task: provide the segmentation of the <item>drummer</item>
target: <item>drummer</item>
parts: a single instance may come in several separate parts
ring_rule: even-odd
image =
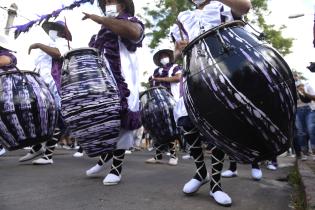
[[[178,24],[175,24],[171,29],[171,35],[175,44],[175,51],[174,55],[176,59],[180,58],[183,50],[188,44],[191,41],[199,35],[208,30],[224,22],[240,18],[240,17],[248,12],[251,6],[250,0],[221,0],[217,1],[205,0],[190,0],[196,6],[196,10],[182,12],[177,16]],[[177,125],[182,129],[185,140],[190,147],[190,154],[194,159],[197,170],[195,175],[190,181],[186,183],[183,189],[183,193],[190,195],[196,193],[202,185],[209,181],[209,177],[204,160],[203,151],[201,145],[201,135],[198,129],[194,126],[189,118],[183,100],[182,96],[174,108],[174,116],[177,122]],[[210,184],[210,196],[214,198],[215,202],[224,206],[231,206],[232,200],[229,195],[222,190],[221,183],[221,174],[224,158],[224,152],[215,147],[214,147],[211,154],[212,162],[212,174]]]
[[[182,73],[181,67],[174,63],[173,51],[168,49],[163,49],[156,52],[153,57],[154,62],[158,67],[154,72],[152,76],[149,78],[150,86],[153,87],[161,86],[166,87],[168,91],[173,97],[176,102],[179,100],[180,90],[180,81]],[[154,164],[156,163],[160,163],[162,159],[162,154],[165,149],[168,149],[170,153],[170,158],[168,164],[171,165],[178,165],[178,158],[175,151],[176,147],[176,138],[169,143],[167,144],[160,144],[156,141],[155,144],[156,151],[154,157],[147,160],[146,159],[146,163],[150,163]]]
[[[31,160],[40,155],[44,153],[43,157],[42,157],[32,162],[34,164],[40,165],[53,164],[53,160],[52,157],[55,146],[59,140],[62,134],[65,130],[65,126],[61,117],[59,113],[61,108],[59,92],[61,80],[61,73],[62,61],[61,56],[70,49],[69,43],[72,39],[71,33],[63,21],[52,22],[47,21],[42,24],[42,27],[47,34],[50,38],[50,42],[46,44],[39,43],[35,43],[29,46],[29,55],[33,49],[40,49],[38,56],[35,61],[36,69],[44,80],[44,81],[48,86],[55,99],[56,104],[58,112],[58,121],[57,126],[59,127],[55,130],[54,137],[46,142],[46,147],[47,148],[43,149],[41,144],[35,145],[32,148],[27,154],[19,159],[20,162]]]
[[[113,159],[111,169],[108,175],[103,180],[103,185],[117,185],[121,180],[121,174],[125,151],[134,145],[133,131],[141,127],[141,123],[139,97],[139,90],[140,86],[139,77],[139,70],[136,52],[137,48],[141,47],[144,36],[144,24],[134,16],[135,11],[133,0],[98,0],[99,7],[103,12],[105,16],[100,16],[93,14],[84,13],[83,20],[89,19],[101,25],[101,29],[96,36],[93,36],[89,46],[99,49],[101,55],[104,59],[108,69],[112,72],[117,84],[120,94],[122,110],[121,113],[121,120],[122,126],[118,139],[117,147],[114,151],[105,153],[101,156],[97,164],[85,173],[89,176],[95,174],[101,171],[105,162]]]
[[[0,72],[5,71],[6,71],[15,67],[17,63],[17,59],[16,58],[13,54],[13,53],[14,52],[9,49],[10,48],[8,38],[3,35],[0,35]],[[5,148],[0,144],[0,156],[4,155],[6,152]]]

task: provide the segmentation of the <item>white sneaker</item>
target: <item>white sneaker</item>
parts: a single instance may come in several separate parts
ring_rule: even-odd
[[[29,152],[25,155],[20,158],[19,157],[19,162],[23,162],[26,161],[31,160],[43,154],[44,153],[44,149],[42,148],[38,151],[33,153]]]
[[[125,154],[132,154],[132,151],[128,150],[127,151],[126,149]]]
[[[151,164],[155,164],[162,163],[161,160],[156,160],[155,158],[151,158],[149,159],[148,159],[144,162]]]
[[[227,207],[231,206],[232,204],[232,200],[229,195],[222,191],[217,191],[213,193],[210,190],[210,193],[209,193],[211,197],[213,197],[217,204]]]
[[[73,154],[73,157],[83,157],[83,152],[81,153],[82,152],[77,152]]]
[[[3,147],[0,151],[0,156],[4,155],[6,152],[6,151]]]
[[[200,181],[194,178],[189,181],[184,185],[183,192],[184,193],[187,195],[191,195],[197,192],[201,186],[208,182],[209,182],[210,178],[209,174],[207,174],[207,176],[204,180]]]
[[[258,169],[255,168],[251,169],[251,174],[253,179],[257,181],[259,181],[262,177],[262,173],[261,169]]]
[[[114,185],[118,184],[121,180],[121,175],[118,176],[114,174],[109,173],[104,179],[103,182],[103,184],[108,186],[109,185]]]
[[[302,154],[301,156],[301,160],[304,161],[306,161],[308,159],[307,155]]]
[[[227,178],[237,177],[238,175],[237,171],[225,170],[227,171],[222,172],[221,175],[222,177]]]
[[[149,147],[148,150],[148,151],[152,151],[154,148],[153,147]]]
[[[51,159],[47,159],[42,157],[42,158],[37,159],[32,161],[32,164],[37,165],[44,165],[53,164],[53,160]]]
[[[170,152],[166,152],[166,155],[169,156],[172,154]]]
[[[277,167],[270,162],[268,163],[267,164],[266,168],[273,171],[277,170]]]
[[[192,159],[193,157],[189,155],[191,154],[185,154],[187,155],[183,155],[182,158],[184,160]]]
[[[178,158],[177,157],[175,158],[170,158],[168,164],[174,166],[176,166],[178,163]]]
[[[91,176],[99,173],[105,168],[104,165],[100,166],[101,165],[97,164],[91,168],[90,169],[86,171],[86,175],[89,176]]]

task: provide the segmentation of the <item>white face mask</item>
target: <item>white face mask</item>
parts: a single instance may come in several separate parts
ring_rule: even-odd
[[[116,17],[120,14],[119,13],[117,10],[117,5],[109,5],[105,7],[105,15],[108,17]]]
[[[194,1],[192,2],[198,6],[206,2],[206,0],[193,0]]]
[[[164,66],[170,62],[170,59],[167,57],[163,58],[160,60],[160,63]]]
[[[56,40],[58,36],[57,37],[58,31],[53,30],[49,30],[49,34],[48,32],[50,38],[55,41]]]

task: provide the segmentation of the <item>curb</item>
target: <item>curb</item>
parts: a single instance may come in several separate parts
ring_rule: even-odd
[[[297,160],[298,171],[299,171],[301,177],[301,181],[303,185],[305,193],[305,197],[307,208],[305,209],[310,210],[315,210],[315,174],[311,168],[306,164],[307,162],[305,161]]]

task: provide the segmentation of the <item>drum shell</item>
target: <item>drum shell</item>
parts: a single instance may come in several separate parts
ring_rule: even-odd
[[[93,157],[103,154],[105,152],[115,150],[121,125],[120,110],[121,112],[120,99],[118,89],[113,76],[100,59],[97,49],[91,48],[80,48],[69,52],[65,55],[62,70],[61,96],[62,114],[66,123],[70,128],[72,136],[76,139],[88,156]]]
[[[211,33],[199,40],[185,50],[184,67],[188,76],[184,84],[185,94],[184,100],[189,114],[194,123],[209,140],[233,158],[239,162],[248,163],[270,159],[286,151],[293,137],[294,124],[296,105],[296,92],[293,77],[289,67],[277,51],[268,45],[260,41],[254,36],[245,30],[243,26],[231,24],[218,30],[224,41],[228,45],[229,49],[224,48],[216,32]]]
[[[0,142],[7,150],[15,150],[41,143],[46,141],[52,138],[53,133],[56,123],[56,108],[55,101],[47,86],[41,77],[36,73],[28,71],[23,72],[14,69],[0,73],[0,117],[1,115],[0,123]]]
[[[141,94],[140,98],[141,104],[141,118],[144,128],[148,131],[150,135],[157,144],[166,144],[175,140],[178,134],[176,125],[173,114],[173,108],[175,104],[175,100],[174,100],[172,95],[168,92],[166,88],[159,87],[155,87],[148,90]]]

